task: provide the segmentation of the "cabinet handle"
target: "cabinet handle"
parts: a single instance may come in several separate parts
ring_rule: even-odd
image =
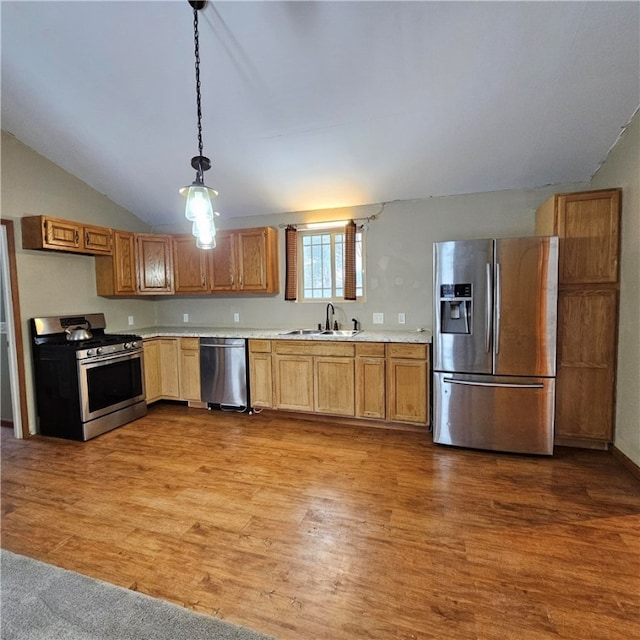
[[[75,231],[75,244],[78,244],[79,242],[79,234],[77,228]]]
[[[89,246],[90,240],[90,236],[88,231],[86,231],[85,234],[85,246]]]

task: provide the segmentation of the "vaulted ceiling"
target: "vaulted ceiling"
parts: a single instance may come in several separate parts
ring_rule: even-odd
[[[216,205],[222,216],[233,217],[527,187],[590,179],[640,104],[640,4],[636,2],[211,2],[199,13],[204,153],[213,160],[204,182],[220,192]],[[2,2],[2,128],[151,225],[171,224],[181,219],[184,203],[177,189],[195,179],[189,160],[197,153],[193,13],[186,0],[172,1]]]

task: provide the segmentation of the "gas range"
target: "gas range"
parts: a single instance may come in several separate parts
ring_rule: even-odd
[[[142,337],[131,334],[107,334],[104,313],[73,316],[52,316],[31,319],[32,346],[38,415],[38,430],[40,434],[80,440],[87,440],[138,418],[146,414]]]

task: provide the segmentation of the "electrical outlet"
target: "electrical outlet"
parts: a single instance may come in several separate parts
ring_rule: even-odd
[[[384,314],[382,313],[373,313],[373,324],[383,324],[384,322]]]
[[[134,325],[134,316],[128,316],[128,324],[129,326]]]
[[[183,316],[183,322],[185,322],[185,323],[189,322],[189,315],[188,313],[184,313]]]
[[[405,324],[406,320],[406,318],[405,313],[398,313],[398,323],[401,324]]]
[[[233,315],[233,319],[234,323],[239,323],[240,321],[240,314],[236,312]]]

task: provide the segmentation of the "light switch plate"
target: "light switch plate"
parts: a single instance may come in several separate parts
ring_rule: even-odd
[[[185,322],[185,323],[189,322],[189,315],[188,313],[184,313],[183,316],[183,322]]]
[[[405,324],[406,320],[406,318],[405,313],[398,313],[398,323],[401,324]]]
[[[384,322],[384,314],[382,313],[373,313],[373,324],[383,324]]]
[[[128,324],[129,326],[134,325],[134,316],[128,316]]]
[[[236,313],[233,314],[233,319],[234,323],[239,323],[240,321],[240,314],[236,312]]]

